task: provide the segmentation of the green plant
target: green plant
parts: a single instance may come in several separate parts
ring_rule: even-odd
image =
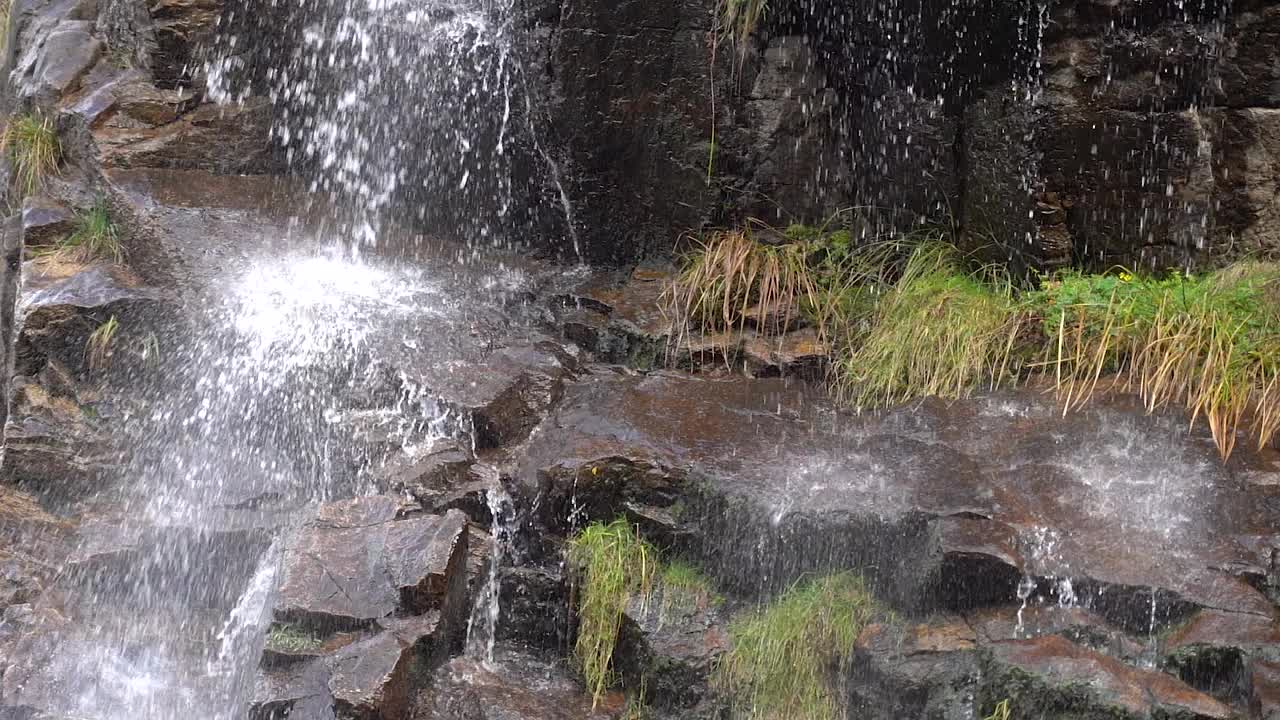
[[[900,277],[881,292],[875,300],[867,333],[849,339],[844,352],[835,363],[835,379],[838,395],[857,408],[879,408],[925,396],[961,398],[983,383],[994,386],[1014,376],[1018,362],[1013,352],[1020,328],[1020,315],[1010,281],[997,273],[967,274],[953,249],[943,243],[924,243],[911,252]]]
[[[123,261],[124,252],[118,227],[115,223],[109,206],[104,199],[99,198],[89,209],[78,214],[75,230],[59,243],[53,252],[58,257],[76,262],[87,262],[97,258],[108,259],[116,263]]]
[[[808,263],[811,245],[803,241],[772,246],[756,242],[747,230],[713,231],[684,260],[684,269],[663,294],[663,310],[679,333],[695,326],[705,333],[714,329],[744,330],[749,317],[755,319],[758,331],[771,325],[786,328],[800,311],[821,309],[819,284]],[[826,327],[818,313],[819,337],[825,337]]]
[[[1222,458],[1230,457],[1238,431],[1248,418],[1260,448],[1273,440],[1280,423],[1280,265],[1247,261],[1206,275],[1140,279],[1126,272],[1094,276],[1070,271],[1045,280],[1024,301],[1041,320],[1046,342],[1041,366],[1051,373],[1066,411],[1085,404],[1105,377],[1123,389],[1137,391],[1151,411],[1174,402],[1189,410],[1192,422],[1204,415]]]
[[[1011,712],[1008,698],[997,703],[993,709],[992,713],[982,720],[1010,720]]]
[[[88,358],[89,368],[94,369],[105,367],[110,357],[116,336],[119,330],[119,322],[113,314],[108,320],[100,324],[88,337],[85,350]]]
[[[627,521],[620,519],[608,524],[594,523],[586,528],[569,543],[568,554],[570,565],[574,568],[576,601],[579,623],[574,655],[575,662],[593,698],[593,705],[600,701],[612,679],[612,657],[627,604],[632,595],[648,598],[658,569],[656,552]]]
[[[11,22],[12,0],[0,0],[0,49],[7,48],[8,38]]]
[[[286,624],[273,624],[268,633],[266,647],[271,650],[284,653],[305,653],[317,651],[324,642],[311,631],[296,625]]]
[[[707,603],[718,599],[714,588],[710,580],[691,564],[680,560],[672,560],[663,563],[660,578],[660,584],[664,590],[679,592],[696,599],[701,603]]]
[[[652,717],[652,713],[645,701],[647,694],[647,678],[642,677],[638,688],[628,695],[626,705],[619,720],[648,720]]]
[[[24,194],[34,193],[41,187],[46,178],[56,173],[61,151],[58,139],[52,121],[38,114],[26,114],[11,119],[0,136],[0,151],[8,152],[13,166],[14,174],[20,188]]]
[[[768,0],[722,0],[720,10],[720,20],[722,32],[732,39],[741,48],[745,48],[745,44],[758,27],[761,20],[766,16],[768,9]]]
[[[835,720],[840,704],[830,682],[833,670],[838,673],[846,669],[850,650],[861,628],[875,616],[876,606],[857,575],[842,572],[793,586],[771,605],[732,622],[729,631],[733,648],[721,658],[713,674],[713,683],[732,695],[738,708],[751,718],[804,718],[808,720]]]

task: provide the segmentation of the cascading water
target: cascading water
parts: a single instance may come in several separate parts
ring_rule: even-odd
[[[557,165],[537,141],[530,98],[515,55],[514,8],[507,0],[327,0],[317,3],[273,5],[270,34],[263,34],[260,8],[240,7],[227,11],[207,68],[211,96],[220,102],[240,102],[251,94],[271,97],[275,113],[271,134],[293,172],[309,179],[311,189],[327,197],[338,209],[334,218],[335,232],[366,248],[384,243],[394,225],[483,246],[509,245],[509,233],[523,222],[524,202],[516,185],[522,164],[545,163],[572,237],[572,209],[559,183]]]
[[[123,469],[118,491],[104,491],[85,512],[90,529],[60,583],[72,601],[66,625],[34,638],[50,645],[44,664],[21,669],[5,702],[19,706],[28,701],[49,711],[100,719],[198,717],[216,720],[242,718],[252,689],[278,572],[281,544],[314,503],[335,496],[361,495],[376,488],[367,471],[379,452],[353,440],[352,419],[388,424],[390,445],[408,449],[444,435],[461,436],[466,425],[404,382],[382,387],[376,348],[422,330],[413,324],[448,312],[451,304],[422,272],[384,268],[347,258],[337,252],[265,258],[227,279],[227,294],[195,316],[191,340],[166,349],[167,362],[143,388],[142,414],[126,421],[133,456]]]

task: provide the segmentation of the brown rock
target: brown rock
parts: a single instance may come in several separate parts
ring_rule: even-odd
[[[389,616],[399,608],[417,612],[442,608],[452,582],[465,584],[466,518],[461,512],[451,511],[443,515],[394,520],[398,501],[385,495],[334,503],[324,506],[311,524],[301,530],[287,551],[283,562],[284,574],[275,609],[276,616],[283,621],[296,621],[325,630],[337,627],[359,627]]]
[[[1232,709],[1164,673],[1137,669],[1053,635],[1034,639],[1002,642],[990,646],[990,661],[994,667],[993,676],[986,681],[1000,689],[1010,670],[1031,677],[1047,694],[1050,703],[1076,704],[1082,703],[1101,712],[1118,711],[1140,717],[1151,717],[1159,713],[1203,719],[1223,720],[1233,717]],[[1055,696],[1058,688],[1069,689],[1062,697]],[[1017,706],[1019,697],[1010,697],[1011,705]],[[1083,692],[1083,699],[1071,696]],[[1049,710],[1041,700],[1040,709]]]
[[[1252,666],[1250,674],[1250,690],[1249,701],[1251,716],[1257,720],[1275,720],[1280,719],[1280,663],[1256,661]]]

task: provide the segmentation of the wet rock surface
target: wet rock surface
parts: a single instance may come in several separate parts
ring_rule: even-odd
[[[777,320],[757,316],[743,332],[673,338],[660,302],[673,270],[662,263],[609,271],[549,267],[518,253],[449,245],[387,224],[367,264],[331,263],[347,246],[317,254],[331,201],[282,176],[268,98],[213,104],[199,53],[226,8],[213,0],[15,2],[11,11],[8,100],[49,113],[65,143],[60,172],[5,223],[6,297],[21,289],[0,496],[0,716],[210,716],[211,698],[251,698],[251,718],[615,718],[625,711],[620,690],[594,707],[566,662],[575,627],[562,543],[586,521],[628,517],[658,546],[697,559],[728,598],[657,596],[628,604],[616,656],[620,685],[663,718],[723,717],[725,704],[707,678],[731,644],[731,620],[805,576],[847,567],[867,574],[881,601],[900,614],[863,630],[840,688],[850,717],[973,719],[1007,698],[1019,717],[1280,717],[1277,457],[1243,450],[1224,466],[1203,434],[1117,398],[1067,417],[1036,389],[852,418],[833,409],[814,386],[768,377],[816,375],[829,349],[799,323],[778,338],[757,333]],[[785,7],[745,48],[716,43],[709,1],[534,3],[528,16],[550,91],[541,154],[566,197],[552,201],[557,248],[591,259],[634,258],[712,222],[824,220],[833,209],[870,198],[931,216],[953,206],[966,229],[1016,239],[1015,268],[1141,261],[1173,265],[1204,250],[1216,260],[1275,245],[1277,11],[1268,2],[1246,2],[1220,15],[1197,5],[1168,14],[1129,3],[1059,2],[1038,19],[997,8],[959,49],[926,32],[896,48],[854,31],[851,49]],[[140,419],[159,406],[170,412],[150,427],[175,432],[207,408],[168,406],[134,392],[161,374],[178,386],[203,379],[183,367],[297,320],[275,314],[303,294],[334,300],[333,268],[373,280],[340,308],[364,324],[335,341],[324,301],[300,343],[250,356],[257,364],[325,350],[341,359],[318,393],[301,364],[234,397],[241,432],[164,446],[164,457],[129,457]],[[125,228],[125,263],[22,262],[21,249],[56,245],[100,196]],[[176,344],[155,367],[146,338],[198,336],[200,321],[246,331],[234,344]],[[1041,92],[1028,102],[1005,38],[1035,42]],[[117,317],[125,328],[104,366],[86,350],[91,333]],[[207,465],[207,446],[253,447],[252,462]],[[464,649],[469,623],[514,646]],[[146,498],[129,495],[141,475],[161,465],[170,471]],[[933,66],[967,71],[976,56],[986,67],[949,86]],[[904,28],[933,9],[924,3],[891,20]],[[299,438],[330,450],[287,458]],[[506,512],[489,504],[503,486],[516,496]],[[199,312],[240,291],[224,316]],[[668,362],[701,375],[652,371]]]
[[[589,697],[582,695],[577,683],[560,663],[504,648],[500,650],[493,663],[458,657],[443,665],[426,685],[411,716],[415,720],[593,720],[618,717],[622,699],[614,693],[599,707],[593,708]]]
[[[359,625],[388,616],[400,606],[420,613],[445,607],[451,589],[450,578],[465,577],[466,537],[466,515],[456,510],[441,516],[395,519],[399,503],[393,498],[380,496],[327,505],[290,543],[283,560],[283,575],[274,612],[278,618],[316,625]]]
[[[989,646],[988,672],[993,676],[984,681],[1000,689],[1012,686],[1010,703],[1033,703],[1043,711],[1059,717],[1081,712],[1117,713],[1135,717],[1179,716],[1197,718],[1230,718],[1234,713],[1229,707],[1165,674],[1134,668],[1055,636],[1005,642]]]
[[[1274,503],[1265,491],[1237,480],[1255,464],[1258,472],[1274,473],[1266,460],[1244,456],[1223,468],[1205,438],[1184,436],[1171,420],[1155,419],[1120,401],[1063,418],[1051,399],[1019,394],[944,405],[927,403],[878,416],[852,418],[832,413],[811,393],[787,382],[696,379],[668,373],[629,378],[604,372],[568,389],[565,400],[537,433],[521,471],[521,480],[551,521],[562,516],[570,496],[593,517],[607,517],[636,505],[670,509],[682,500],[685,522],[697,527],[702,554],[732,582],[785,583],[804,570],[846,563],[878,567],[906,598],[955,593],[973,562],[1005,574],[1003,583],[1031,576],[1047,594],[1061,594],[1058,579],[1071,579],[1077,600],[1135,628],[1147,626],[1154,601],[1159,622],[1175,621],[1197,606],[1270,618],[1272,603],[1232,568],[1263,568],[1267,560],[1252,549],[1275,535]],[[745,547],[756,532],[770,539],[767,550]],[[1012,598],[1013,584],[994,590]]]
[[[829,359],[830,348],[821,341],[815,328],[797,322],[787,329],[774,327],[781,323],[754,318],[743,327],[725,331],[709,328],[705,331],[674,332],[674,319],[666,308],[666,296],[677,276],[673,267],[649,267],[641,265],[628,273],[600,270],[559,298],[560,305],[554,308],[564,338],[585,349],[596,362],[621,364],[641,372],[671,366],[706,373],[724,374],[732,368],[753,377],[797,376],[818,377]]]

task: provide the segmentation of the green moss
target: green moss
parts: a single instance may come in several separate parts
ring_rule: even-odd
[[[51,120],[39,114],[28,114],[13,118],[9,121],[0,137],[0,150],[8,153],[13,166],[14,176],[23,195],[30,195],[40,189],[46,179],[56,173],[61,153],[59,141]]]
[[[859,577],[850,573],[838,573],[823,578],[796,585],[767,607],[735,620],[728,629],[733,647],[717,665],[713,678],[716,685],[731,695],[739,711],[750,718],[804,718],[808,720],[833,720],[838,715],[839,701],[830,683],[834,672],[842,672],[848,662],[850,649],[862,628],[876,614],[876,606]]]
[[[323,641],[312,632],[302,627],[285,623],[287,624],[273,624],[268,633],[266,649],[285,654],[300,654],[316,652],[321,648]]]

